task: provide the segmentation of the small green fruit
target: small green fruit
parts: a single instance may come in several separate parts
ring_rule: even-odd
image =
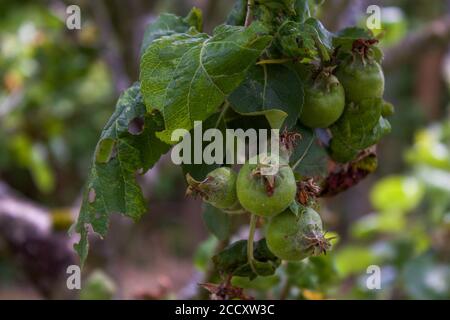
[[[237,180],[237,193],[239,201],[244,209],[256,215],[266,217],[271,217],[284,211],[294,200],[297,188],[294,174],[287,162],[283,158],[272,155],[263,154],[250,159],[240,170]],[[275,169],[278,163],[278,171],[272,175],[264,175],[264,169]]]
[[[189,186],[186,194],[199,194],[205,202],[209,203],[215,207],[221,209],[235,209],[237,205],[236,182],[237,174],[231,169],[227,167],[222,167],[212,171],[207,175],[206,179],[200,182],[195,180],[188,173],[186,177]]]
[[[300,119],[301,123],[306,126],[312,128],[327,128],[339,119],[344,110],[345,104],[345,93],[343,87],[335,76],[331,75],[328,75],[324,78],[320,78],[305,86],[305,99]]]
[[[266,237],[268,246],[271,252],[281,259],[289,261],[301,260],[307,257],[324,253],[331,248],[331,243],[324,237],[322,222],[318,213],[311,208],[307,208],[297,216],[289,209],[271,219],[267,229]]]
[[[337,67],[336,75],[344,88],[347,102],[353,102],[357,103],[365,99],[382,98],[384,93],[385,81],[384,75],[381,66],[376,61],[369,59],[363,59],[359,57],[356,57],[352,60],[347,60],[343,62]]]

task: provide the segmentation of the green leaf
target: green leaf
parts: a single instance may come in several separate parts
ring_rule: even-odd
[[[429,252],[413,258],[406,262],[403,272],[401,275],[402,283],[404,282],[405,290],[409,298],[414,299],[421,299],[426,300],[441,299],[446,300],[450,295],[450,267],[444,263],[439,263],[438,258],[434,256],[432,252]]]
[[[198,32],[202,32],[203,30],[203,18],[202,11],[198,8],[194,7],[184,19],[189,25],[195,28]]]
[[[305,59],[314,59],[318,54],[316,46],[317,33],[313,26],[307,24],[291,21],[287,21],[281,25],[277,32],[275,44],[284,56]]]
[[[172,14],[164,13],[160,15],[157,19],[146,28],[144,35],[143,41],[141,47],[141,56],[153,41],[162,37],[167,36],[178,33],[185,33],[189,31],[189,29],[194,28],[201,33],[202,29],[202,14],[200,10],[196,8],[193,8],[187,17],[183,18]]]
[[[390,133],[392,129],[390,122],[386,119],[384,117],[380,116],[379,120],[373,131],[373,144],[374,144],[381,140],[381,138]]]
[[[113,279],[101,270],[94,270],[89,276],[85,282],[80,292],[80,300],[109,300],[113,299],[117,291],[117,286]]]
[[[341,39],[349,39],[353,40],[362,39],[372,39],[373,37],[371,31],[363,28],[357,27],[350,27],[343,29],[336,34],[335,40],[338,41]]]
[[[426,130],[421,130],[416,134],[414,144],[406,153],[406,159],[408,163],[417,166],[439,169],[445,171],[450,172],[450,139],[445,139],[445,127],[436,125]],[[441,175],[441,177],[445,177],[445,174]],[[438,179],[442,181],[446,179]],[[450,183],[449,185],[448,190],[450,187]]]
[[[390,131],[390,126],[388,121],[381,117],[382,103],[382,99],[366,99],[357,104],[351,103],[347,105],[342,116],[330,129],[333,137],[331,141],[331,154],[334,160],[344,163],[353,160],[359,152],[375,144],[386,134]]]
[[[375,214],[377,213],[366,215],[364,216],[351,225],[351,233],[353,237],[361,239],[370,237],[380,233],[387,234],[396,234],[400,233],[405,230],[406,224],[406,220],[404,214],[401,212],[390,211],[385,214]]]
[[[322,256],[313,257],[300,261],[292,261],[287,263],[284,267],[288,282],[292,285],[303,289],[316,290],[320,291],[325,290],[337,280],[337,273],[332,258],[328,255],[320,255]]]
[[[217,270],[226,274],[232,274],[241,266],[247,264],[248,261],[246,252],[247,248],[247,240],[239,240],[226,247],[225,249],[213,257],[212,259],[214,263]]]
[[[231,220],[229,215],[221,210],[216,208],[209,204],[205,204],[205,208],[203,214],[203,219],[209,231],[220,240],[225,240],[230,236],[231,224]]]
[[[320,21],[314,18],[310,18],[305,21],[305,25],[309,25],[313,27],[316,32],[315,37],[316,46],[322,57],[325,61],[329,61],[332,53],[334,49],[333,46],[333,34],[326,29]]]
[[[186,34],[179,34],[161,38],[153,42],[146,51],[141,60],[141,80],[143,97],[148,110],[158,109],[163,114],[166,130],[158,134],[159,138],[168,143],[173,143],[170,139],[172,131],[176,129],[192,129],[194,121],[201,121],[206,119],[216,111],[230,93],[235,90],[245,78],[248,68],[252,66],[271,40],[260,23],[253,23],[250,27],[246,28],[234,26],[221,26],[216,29],[212,38],[205,34],[190,35]]]
[[[301,139],[297,143],[290,158],[290,162],[291,166],[295,167],[294,172],[298,173],[304,177],[324,177],[328,174],[328,170],[327,166],[328,162],[328,155],[326,150],[320,143],[315,131],[297,124],[297,126],[292,130],[301,134]]]
[[[379,258],[372,252],[370,248],[354,245],[356,246],[347,246],[335,253],[334,252],[336,268],[341,277],[346,277],[352,274],[356,274],[360,273],[365,272],[368,266],[379,263]]]
[[[162,155],[168,151],[169,147],[156,138],[155,132],[162,129],[162,120],[160,114],[147,114],[140,93],[139,84],[135,84],[124,92],[117,102],[116,110],[103,130],[99,141],[83,196],[83,201],[78,219],[74,227],[81,237],[79,243],[74,246],[80,256],[82,265],[85,261],[88,251],[88,226],[92,225],[93,231],[103,237],[107,233],[109,218],[112,213],[118,213],[137,220],[148,210],[140,188],[135,179],[136,174],[143,173],[152,167]]]
[[[369,39],[373,39],[372,33],[368,30],[362,28],[356,27],[350,27],[342,30],[335,35],[333,39],[333,45],[336,47],[340,46],[342,50],[347,51],[351,50],[354,41],[359,39],[363,39],[367,40]]]
[[[316,59],[318,53],[323,60],[328,61],[334,49],[333,44],[333,37],[334,35],[325,28],[320,21],[314,18],[309,18],[303,23],[288,20],[281,25],[277,33],[276,42],[278,49],[282,52],[284,56],[308,59]]]
[[[218,244],[218,242],[217,238],[211,235],[206,240],[199,244],[196,251],[194,255],[194,264],[197,270],[204,272],[206,272],[207,269],[210,261]]]
[[[55,186],[55,177],[47,158],[46,149],[39,143],[34,143],[28,135],[24,133],[21,133],[11,137],[6,136],[5,143],[9,150],[4,150],[7,151],[2,154],[10,155],[18,165],[29,170],[34,183],[41,193],[49,193],[53,191]]]
[[[250,69],[244,82],[229,96],[229,100],[234,110],[240,114],[247,115],[265,115],[267,119],[273,128],[280,128],[283,122],[288,129],[294,126],[303,107],[303,85],[296,72],[282,65],[257,65]]]
[[[247,7],[247,0],[237,0],[235,3],[226,20],[226,24],[228,25],[239,26],[244,26],[246,17]]]
[[[231,109],[230,113],[230,117],[225,119],[226,123],[227,129],[233,129],[235,130],[240,129],[244,130],[252,129],[256,130],[263,129],[270,130],[272,127],[268,121],[266,116],[260,114],[254,115],[242,115],[238,113]]]
[[[216,163],[208,164],[203,161],[199,164],[195,164],[194,159],[190,159],[192,160],[190,164],[184,163],[181,165],[185,176],[188,172],[195,180],[201,181],[205,179],[208,173],[221,166],[221,164]],[[207,130],[212,128],[219,129],[225,138],[225,131],[226,129],[224,120],[221,112],[217,112],[219,113],[214,114],[202,123],[202,128],[203,134]],[[206,146],[212,142],[207,141],[203,141],[202,138],[201,143],[202,143],[201,150],[205,150]],[[192,139],[191,148],[191,156],[194,157],[195,149],[195,143]],[[190,131],[190,136],[193,137],[195,136],[194,129]],[[226,142],[224,138],[223,145],[225,151],[226,146]],[[196,140],[197,143],[200,142]]]
[[[225,274],[229,274],[235,276],[246,277],[253,279],[259,275],[262,276],[266,276],[273,275],[280,264],[280,260],[271,253],[267,246],[265,239],[262,239],[255,243],[254,250],[254,257],[255,259],[254,264],[257,274],[253,272],[248,262],[247,253],[247,240],[240,240],[235,242],[213,257],[213,261],[218,271]]]
[[[232,285],[235,286],[246,289],[253,289],[260,292],[266,292],[271,290],[279,284],[281,280],[281,276],[277,274],[272,275],[264,277],[258,277],[254,279],[250,280],[249,278],[245,277],[234,276],[231,281]]]
[[[260,4],[270,9],[279,10],[283,10],[291,13],[294,12],[295,7],[294,6],[296,0],[260,0],[259,3]]]
[[[381,48],[380,48],[377,46],[372,46],[370,49],[371,55],[375,61],[376,61],[381,64],[384,58],[384,53]]]
[[[305,211],[307,207],[304,206],[300,204],[295,200],[290,204],[289,208],[293,214],[294,213],[297,217],[300,217],[300,213],[301,214]]]
[[[302,23],[311,16],[309,4],[309,1],[307,0],[296,0],[294,6],[294,7],[296,14],[296,21]]]
[[[424,195],[424,187],[420,182],[420,181],[412,177],[391,176],[378,181],[371,191],[370,198],[372,205],[378,210],[384,212],[396,211],[407,212],[417,207],[420,203]]]

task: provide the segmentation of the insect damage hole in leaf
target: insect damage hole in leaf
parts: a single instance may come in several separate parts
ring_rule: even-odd
[[[141,134],[144,130],[145,121],[144,120],[142,117],[136,117],[130,121],[128,125],[128,132],[133,135],[137,135]]]
[[[85,227],[91,225],[94,232],[103,237],[107,233],[109,222],[109,216],[115,212],[129,217],[136,221],[147,211],[146,203],[139,185],[136,181],[136,174],[140,169],[146,171],[154,165],[161,155],[168,151],[169,146],[157,139],[155,133],[163,129],[158,113],[147,114],[141,97],[139,84],[135,84],[124,92],[119,99],[116,106],[116,110],[105,127],[101,135],[92,164],[87,183],[88,187],[84,194],[83,201],[75,230],[81,236],[80,241],[75,247],[80,256],[82,265],[87,255],[88,245],[88,229]],[[143,119],[144,123],[142,132],[138,135],[134,135],[129,132],[130,123],[136,119]],[[95,190],[95,201],[89,201],[94,199],[92,190]]]
[[[89,188],[88,199],[89,203],[91,203],[91,204],[95,202],[96,198],[96,192],[94,188]]]
[[[96,153],[96,162],[99,163],[108,163],[115,156],[116,152],[116,141],[110,138],[106,138],[101,140],[97,146]]]

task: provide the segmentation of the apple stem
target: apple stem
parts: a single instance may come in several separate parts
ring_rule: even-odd
[[[254,237],[256,229],[257,220],[257,216],[253,214],[251,216],[249,230],[249,234],[247,244],[247,252],[248,262],[252,270],[255,274],[257,274],[256,270],[253,264],[254,258],[253,254],[254,250],[253,248],[254,242]]]

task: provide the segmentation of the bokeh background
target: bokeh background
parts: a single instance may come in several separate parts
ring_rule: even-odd
[[[81,193],[93,151],[102,128],[112,113],[120,92],[138,79],[139,49],[145,26],[162,11],[185,15],[193,5],[204,11],[206,32],[223,22],[234,1],[228,0],[170,0],[22,1],[0,0],[0,299],[93,298],[145,299],[204,298],[207,293],[196,284],[211,276],[210,256],[225,243],[209,235],[202,218],[201,202],[183,197],[185,186],[181,170],[173,165],[167,156],[151,171],[139,179],[150,205],[148,214],[137,224],[117,216],[113,216],[108,237],[103,240],[93,237],[89,260],[83,271],[83,291],[66,290],[66,266],[78,263],[71,247],[75,239],[66,233],[78,213]],[[298,263],[286,264],[273,276],[250,282],[240,278],[233,280],[258,298],[327,299],[450,299],[450,0],[371,0],[327,0],[315,11],[331,32],[353,24],[364,25],[368,6],[374,3],[382,7],[382,47],[385,52],[386,98],[396,106],[396,114],[390,119],[394,130],[379,146],[379,171],[354,188],[322,204],[321,214],[327,229],[340,235],[338,242],[331,254]],[[80,5],[82,17],[82,30],[68,30],[65,25],[66,7],[70,4]],[[382,290],[369,290],[366,286],[366,268],[373,264],[381,266]]]

